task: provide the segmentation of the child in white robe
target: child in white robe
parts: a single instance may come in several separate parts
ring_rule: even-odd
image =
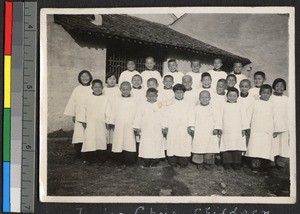
[[[275,126],[274,130],[275,129],[277,133],[277,137],[273,139],[274,152],[276,165],[280,168],[284,168],[290,156],[289,137],[289,118],[288,107],[289,99],[285,94],[284,96],[284,92],[286,89],[286,83],[284,79],[278,78],[274,80],[272,87],[274,90],[273,94],[270,99],[270,101],[274,103],[275,107],[274,118]]]
[[[221,109],[221,107],[227,100],[226,94],[227,92],[227,81],[224,79],[219,79],[217,83],[216,90],[216,92],[213,92],[211,95],[211,104],[219,109]]]
[[[65,109],[64,114],[70,116],[72,116],[72,119],[74,123],[74,129],[72,141],[76,154],[75,158],[80,158],[81,156],[81,151],[84,138],[84,129],[81,124],[77,121],[77,117],[79,113],[79,107],[83,102],[87,95],[91,93],[92,92],[90,84],[92,81],[92,76],[90,72],[86,70],[82,70],[78,75],[78,81],[80,85],[76,87],[73,91]]]
[[[229,88],[227,92],[227,102],[223,105],[222,110],[222,134],[220,146],[220,150],[222,155],[222,159],[224,168],[226,170],[230,169],[231,167],[235,170],[239,170],[241,167],[242,152],[246,151],[246,140],[245,138],[246,130],[249,129],[249,126],[246,113],[242,105],[236,101],[239,95],[238,89],[234,88]]]
[[[236,86],[237,80],[236,76],[233,74],[228,74],[226,78],[227,84],[227,88],[231,88]]]
[[[155,78],[160,85],[162,81],[160,72],[154,69],[156,63],[153,57],[147,57],[145,60],[145,64],[146,70],[141,73],[141,74],[143,81],[143,88],[147,88],[147,83],[148,79],[153,78]]]
[[[195,106],[195,125],[194,136],[192,144],[192,151],[193,155],[192,157],[192,161],[197,164],[197,168],[199,169],[203,167],[209,170],[213,165],[215,161],[215,153],[220,153],[219,146],[219,138],[221,133],[222,125],[220,110],[216,107],[211,105],[210,100],[211,99],[209,91],[204,90],[199,94],[200,105]]]
[[[85,129],[84,137],[84,141],[83,145],[82,150],[84,157],[86,163],[91,164],[98,160],[101,165],[106,159],[106,151],[107,147],[106,138],[107,125],[108,125],[111,112],[111,108],[110,103],[107,97],[102,94],[103,84],[101,80],[95,79],[92,83],[92,88],[93,92],[89,93],[86,97],[84,102],[81,106],[77,121],[80,122]]]
[[[174,85],[175,84],[181,84],[182,82],[182,78],[184,75],[182,72],[178,71],[178,65],[175,59],[171,59],[169,60],[168,61],[168,66],[169,72],[165,72],[167,73],[163,76],[169,75],[173,76]]]
[[[125,164],[126,166],[131,165],[136,162],[137,154],[137,148],[134,134],[133,129],[133,125],[136,109],[136,103],[134,99],[131,95],[131,84],[128,82],[124,82],[120,85],[121,97],[116,98],[115,104],[112,109],[112,113],[111,115],[110,122],[113,126],[114,132],[112,146],[112,150],[114,158],[114,162],[119,165]]]
[[[160,91],[160,95],[161,95],[158,101],[159,102],[161,103],[163,107],[166,107],[170,105],[174,102],[174,97],[173,86],[174,82],[173,80],[173,76],[169,75],[165,75],[163,79],[163,87]]]
[[[122,82],[128,81],[126,82],[130,82],[132,81],[132,77],[135,75],[139,75],[140,74],[139,72],[135,70],[136,66],[134,61],[133,60],[129,60],[127,63],[127,70],[123,71],[120,75],[118,83],[119,86]]]
[[[197,94],[200,94],[201,91],[206,90],[210,92],[211,94],[215,92],[216,89],[214,88],[212,88],[212,80],[211,76],[208,72],[204,72],[203,74],[202,72],[201,79],[201,83],[202,85],[198,91],[199,93]]]
[[[249,79],[243,74],[242,73],[243,67],[243,63],[239,61],[235,61],[237,62],[234,62],[233,69],[234,70],[230,73],[233,74],[236,76],[236,84],[239,85],[240,85],[241,80],[245,79]]]
[[[266,81],[266,77],[265,73],[261,71],[258,71],[254,73],[254,87],[249,90],[249,94],[255,98],[255,100],[259,100],[260,98],[260,93],[259,95],[260,89],[260,88],[264,83]]]
[[[211,70],[207,71],[211,76],[212,82],[211,84],[213,89],[217,88],[216,87],[217,81],[220,79],[226,79],[227,75],[228,74],[224,71],[222,69],[223,64],[222,59],[218,58],[216,58],[215,60],[214,58],[214,61],[213,66],[215,67]]]
[[[116,98],[116,97],[120,97],[121,95],[118,85],[116,84],[117,80],[117,78],[115,74],[113,73],[108,73],[106,76],[106,82],[107,84],[105,88],[104,86],[103,93],[109,100],[112,106],[113,104],[114,106],[114,102]]]
[[[251,87],[251,83],[250,80],[246,79],[242,79],[239,85],[240,91],[240,95],[238,98],[238,102],[241,103],[244,108],[246,112],[249,123],[248,121],[249,125],[251,121],[251,108],[255,100],[255,99],[253,96],[249,95],[249,91]],[[247,136],[248,138],[248,135]]]
[[[191,61],[191,70],[193,71],[188,72],[187,75],[190,75],[192,77],[193,81],[192,88],[196,90],[198,90],[200,88],[201,84],[201,75],[202,73],[200,71],[201,65],[200,60],[196,59],[195,59]]]
[[[189,75],[184,75],[182,78],[182,84],[185,86],[186,90],[184,96],[185,101],[189,102],[191,105],[196,106],[199,101],[199,90],[194,89],[192,88],[193,80],[191,76]]]
[[[176,84],[173,89],[175,96],[175,100],[173,104],[166,108],[166,111],[164,111],[163,128],[162,132],[167,139],[167,151],[168,161],[170,165],[175,167],[178,165],[181,167],[185,167],[188,165],[189,159],[191,155],[191,146],[193,131],[195,117],[194,114],[194,109],[189,103],[184,101],[184,97],[185,87],[181,84]]]
[[[158,91],[153,88],[149,88],[146,93],[147,101],[142,105],[138,109],[135,118],[133,127],[135,131],[141,136],[139,150],[139,157],[142,158],[143,165],[146,167],[152,166],[156,166],[159,162],[161,158],[165,158],[164,145],[163,141],[162,128],[161,119],[162,121],[162,106],[158,104],[157,97]]]
[[[140,74],[137,74],[133,76],[131,81],[132,87],[131,94],[134,99],[135,100],[137,105],[138,105],[145,101],[145,90],[142,85],[143,83],[143,82],[142,78]]]
[[[270,101],[270,97],[272,94],[272,88],[269,84],[265,84],[260,87],[260,99],[255,101],[252,107],[251,122],[251,129],[249,142],[247,151],[245,155],[252,158],[251,165],[253,170],[263,167],[270,167],[270,161],[274,161],[273,140],[277,135],[275,128],[274,113],[275,113],[274,102]]]

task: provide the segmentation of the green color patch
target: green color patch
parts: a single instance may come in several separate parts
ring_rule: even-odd
[[[3,122],[3,161],[10,161],[10,151],[11,133],[11,109],[6,108],[4,109]]]

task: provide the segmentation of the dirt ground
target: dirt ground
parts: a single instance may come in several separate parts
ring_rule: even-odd
[[[240,171],[226,171],[220,166],[216,166],[211,172],[204,169],[198,170],[195,165],[191,164],[186,168],[176,168],[170,167],[166,161],[162,162],[156,167],[144,168],[136,164],[130,167],[118,166],[109,161],[100,166],[83,164],[82,160],[74,158],[75,154],[71,141],[72,132],[67,132],[59,131],[48,135],[48,196],[157,196],[161,195],[184,196],[209,196],[213,195],[234,196],[289,196],[289,186],[290,188],[289,173],[285,170],[279,170],[275,168],[270,171],[253,172],[247,166],[243,166]]]

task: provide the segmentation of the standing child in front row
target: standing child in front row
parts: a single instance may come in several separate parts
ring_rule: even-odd
[[[112,109],[112,112],[110,120],[110,124],[113,124],[114,132],[112,146],[112,150],[114,158],[115,163],[119,165],[123,164],[128,165],[133,164],[136,160],[137,156],[136,143],[134,133],[132,128],[135,114],[136,110],[136,103],[134,99],[131,95],[131,84],[128,82],[124,82],[120,85],[121,97],[116,98],[115,104]]]
[[[132,77],[135,75],[139,75],[139,72],[135,70],[136,66],[134,61],[133,60],[129,60],[127,63],[127,70],[123,71],[120,75],[118,83],[118,85],[121,85],[121,83],[127,81],[127,82],[131,82],[132,81]]]
[[[74,131],[72,141],[72,143],[76,152],[76,158],[80,158],[81,156],[81,152],[82,146],[84,139],[84,129],[81,124],[77,120],[77,119],[79,112],[80,107],[83,103],[84,100],[88,94],[92,93],[91,87],[90,84],[92,81],[92,76],[90,72],[86,70],[82,70],[78,75],[78,81],[80,85],[76,87],[73,91],[65,109],[64,114],[70,116],[72,116],[72,119],[74,123]]]
[[[191,155],[191,145],[193,132],[194,122],[194,109],[189,103],[184,100],[185,87],[181,84],[176,84],[173,88],[174,93],[175,97],[174,103],[165,109],[163,123],[163,133],[167,139],[167,151],[168,161],[170,165],[175,167],[178,165],[181,167],[185,167],[188,165],[189,159]]]
[[[259,100],[260,98],[260,88],[264,83],[266,81],[266,77],[265,73],[261,71],[258,71],[254,73],[254,84],[255,86],[249,90],[249,94],[255,98],[255,100]]]
[[[220,152],[219,147],[219,138],[221,134],[222,122],[220,112],[218,108],[211,105],[210,100],[211,99],[209,91],[204,90],[199,94],[200,105],[197,105],[195,109],[195,129],[194,136],[192,144],[192,151],[193,155],[191,160],[198,165],[197,168],[202,168],[202,165],[206,169],[210,169],[213,165],[215,161],[215,154]]]
[[[272,88],[269,84],[265,84],[260,87],[260,99],[255,101],[252,107],[251,122],[251,129],[249,143],[247,152],[245,156],[252,157],[251,164],[253,171],[261,167],[270,167],[270,161],[274,161],[273,140],[277,135],[274,128],[275,123],[274,118],[275,109],[274,108],[274,102],[270,101],[270,97],[272,94]]]
[[[133,127],[136,133],[137,132],[139,136],[141,136],[139,149],[138,156],[142,158],[144,163],[144,167],[155,166],[159,163],[161,158],[165,158],[164,144],[163,140],[161,119],[162,121],[162,106],[158,103],[157,99],[158,95],[158,91],[153,88],[149,88],[146,93],[147,102],[146,102],[139,106],[135,118]]]
[[[284,92],[286,89],[286,83],[284,79],[278,78],[274,80],[272,87],[274,90],[274,92],[270,99],[270,101],[274,103],[275,110],[274,114],[275,129],[277,133],[277,137],[273,139],[274,151],[276,158],[275,162],[279,168],[283,168],[286,164],[288,161],[289,156],[290,158],[289,151],[289,116],[288,109],[289,99],[285,94],[284,96]]]
[[[241,164],[242,152],[246,151],[246,141],[245,136],[246,132],[249,128],[249,126],[246,113],[242,105],[236,101],[239,95],[238,89],[234,88],[229,88],[227,92],[227,102],[223,105],[222,110],[222,134],[220,146],[220,150],[222,155],[224,169],[227,170],[231,168],[231,167],[235,170],[240,170]]]
[[[77,121],[80,122],[85,129],[84,138],[84,143],[82,149],[85,161],[89,164],[91,164],[98,160],[101,165],[106,159],[106,148],[107,150],[106,133],[107,129],[106,128],[109,123],[109,120],[111,112],[111,108],[110,103],[107,97],[102,94],[103,84],[101,80],[95,79],[92,83],[92,88],[93,92],[89,93],[86,97],[82,106],[81,104],[80,112],[77,118]]]

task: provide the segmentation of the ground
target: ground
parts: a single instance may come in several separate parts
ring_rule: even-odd
[[[243,166],[240,171],[226,171],[220,166],[216,166],[212,171],[202,170],[198,170],[195,165],[191,164],[186,168],[171,168],[166,161],[162,162],[156,167],[146,168],[136,165],[128,167],[115,165],[109,161],[102,165],[84,165],[82,160],[74,158],[75,153],[71,141],[72,132],[65,132],[61,130],[48,135],[48,196],[157,196],[161,195],[184,196],[209,196],[213,195],[234,196],[289,196],[289,173],[285,170],[279,170],[275,168],[270,172],[263,171],[254,173],[247,166]]]

